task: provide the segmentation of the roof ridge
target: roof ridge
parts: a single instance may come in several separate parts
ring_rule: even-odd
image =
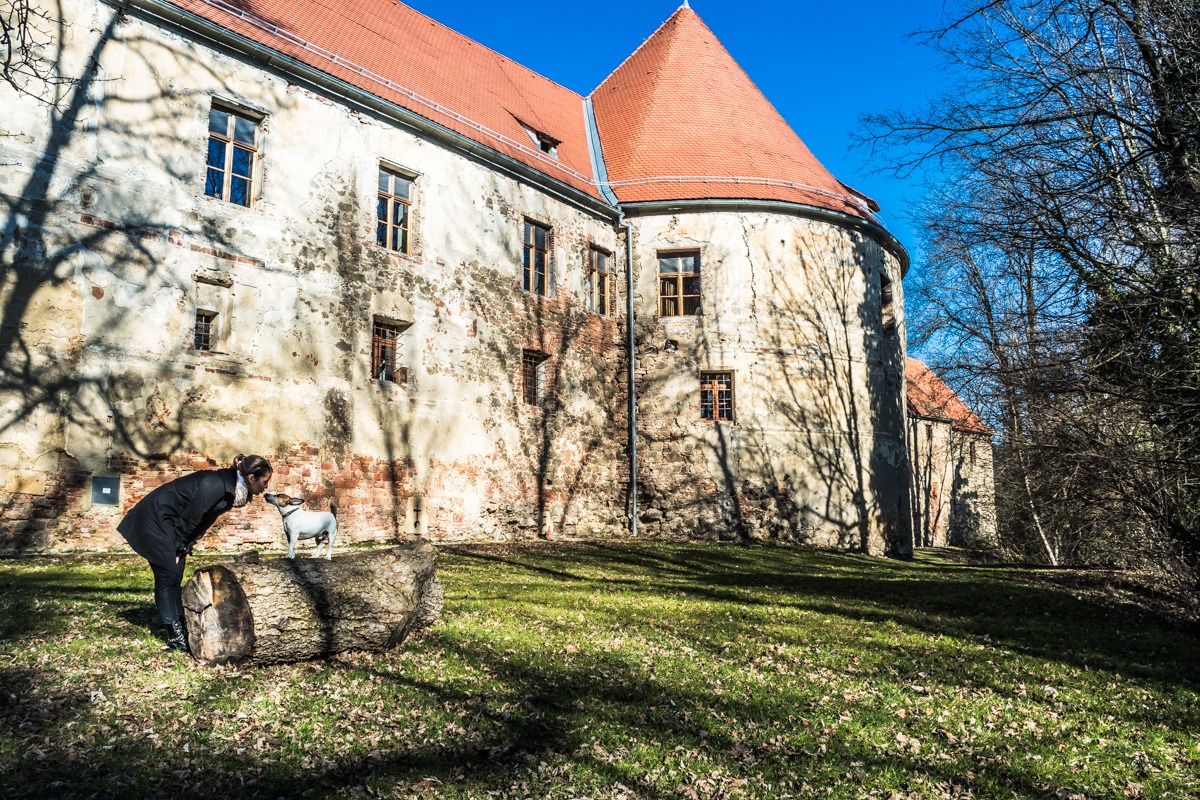
[[[665,20],[649,35],[624,59],[599,82],[587,96],[589,99],[616,73],[638,54],[652,39],[677,16],[685,9],[691,10],[686,2],[674,12]]]

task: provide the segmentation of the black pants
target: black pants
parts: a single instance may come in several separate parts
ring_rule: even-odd
[[[154,596],[157,609],[164,624],[169,625],[183,617],[183,608],[181,596],[181,587],[186,558],[182,555],[177,563],[168,568],[150,564],[154,577]]]

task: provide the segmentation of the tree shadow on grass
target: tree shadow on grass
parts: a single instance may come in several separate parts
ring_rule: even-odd
[[[845,714],[896,726],[893,703],[919,676],[930,690],[992,691],[1009,700],[1019,676],[997,674],[1010,661],[1032,674],[1043,661],[1110,673],[1127,687],[1155,685],[1180,702],[1139,711],[1128,703],[1111,709],[1115,726],[1139,725],[1175,736],[1194,727],[1196,640],[1171,633],[1135,610],[1114,614],[1097,600],[1017,583],[1009,573],[889,562],[854,556],[752,547],[647,545],[562,547],[542,544],[525,548],[445,548],[443,558],[447,623],[407,642],[406,649],[430,654],[418,663],[389,654],[326,660],[312,665],[200,671],[183,698],[169,685],[177,660],[133,655],[112,670],[161,670],[168,683],[151,674],[140,684],[156,693],[154,718],[92,701],[84,686],[50,674],[76,665],[0,666],[0,724],[6,797],[212,797],[214,790],[245,797],[408,796],[420,787],[464,795],[545,796],[563,790],[614,797],[618,783],[640,798],[676,796],[683,783],[720,772],[729,781],[745,780],[749,796],[775,796],[772,782],[795,778],[816,786],[843,782],[847,764],[856,764],[860,788],[890,780],[909,787],[959,786],[988,794],[1047,795],[1046,773],[1018,753],[989,763],[987,776],[970,783],[975,755],[952,752],[950,760],[881,745],[840,729]],[[252,694],[290,688],[305,696],[325,686],[367,685],[387,706],[365,721],[344,701],[323,709],[296,699],[283,701],[276,744],[259,748],[234,730],[262,723],[235,713]],[[111,576],[93,575],[81,586],[64,570],[12,571],[6,597],[37,595],[57,615],[85,600],[128,622],[136,607]],[[544,588],[582,609],[599,602],[577,629],[555,626],[557,610],[538,605]],[[787,682],[757,664],[775,642],[812,663],[787,662],[797,679]],[[512,604],[510,619],[498,630],[470,623],[472,608],[496,608],[498,600]],[[862,631],[862,644],[849,659],[829,648],[845,644],[829,627],[843,624]],[[648,661],[636,647],[604,644],[606,638],[627,636],[666,653]],[[531,645],[507,642],[526,622],[548,631]],[[721,682],[741,671],[760,670],[760,678],[735,691]],[[839,694],[850,683],[885,689],[850,702]],[[809,613],[830,621],[811,630],[791,624]],[[176,712],[193,720],[181,730],[160,727]],[[571,629],[587,639],[577,651],[561,647]],[[670,601],[673,618],[657,620],[652,603]],[[745,642],[722,642],[733,624],[744,627]],[[496,593],[477,607],[462,588]],[[689,673],[691,658],[712,666],[712,675]],[[489,576],[475,584],[469,573],[481,569]],[[788,625],[775,624],[779,612],[790,613]],[[667,778],[658,767],[688,774]],[[388,738],[372,745],[372,730]]]
[[[592,583],[597,592],[614,585],[633,592],[667,588],[695,599],[737,604],[750,608],[766,606],[809,610],[862,622],[899,624],[931,635],[1007,649],[1017,653],[1080,668],[1113,670],[1167,686],[1194,686],[1200,679],[1197,659],[1182,659],[1183,668],[1160,664],[1161,636],[1174,638],[1182,649],[1200,656],[1200,639],[1139,607],[1114,597],[1080,595],[1049,585],[1029,585],[1024,571],[991,567],[916,564],[856,555],[777,548],[730,546],[695,547],[573,544],[525,550],[484,545],[446,549],[467,563],[482,562],[556,579]],[[650,581],[629,581],[607,576],[605,570],[647,570]]]

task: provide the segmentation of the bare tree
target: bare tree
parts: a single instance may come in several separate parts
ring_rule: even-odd
[[[1143,523],[1200,566],[1200,488],[1196,452],[1200,442],[1200,307],[1196,287],[1200,256],[1200,1],[1187,0],[963,0],[939,29],[924,34],[946,59],[955,77],[951,89],[917,112],[895,111],[867,118],[862,142],[878,150],[888,168],[902,174],[924,169],[945,179],[938,205],[922,215],[930,227],[932,270],[925,293],[928,324],[946,326],[943,353],[965,341],[989,357],[975,366],[995,389],[999,421],[1022,483],[1040,477],[1045,486],[1025,485],[1027,521],[1034,530],[1047,519],[1036,508],[1053,506],[1056,491],[1121,505],[1110,525]],[[1048,560],[1057,560],[1051,531],[1040,537]],[[1079,524],[1077,516],[1054,521],[1059,533]],[[963,291],[940,291],[935,284],[944,277]]]

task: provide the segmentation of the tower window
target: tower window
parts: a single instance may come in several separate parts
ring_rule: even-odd
[[[881,325],[884,336],[893,340],[896,336],[896,318],[894,304],[894,294],[892,281],[885,275],[881,273],[880,278],[881,310]]]
[[[700,255],[698,251],[659,254],[659,315],[665,317],[698,315],[700,311]]]

